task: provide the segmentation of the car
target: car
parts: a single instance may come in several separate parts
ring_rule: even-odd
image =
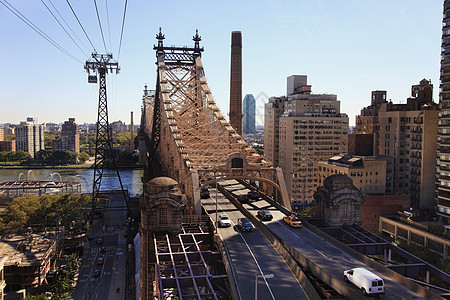
[[[245,218],[239,218],[238,221],[238,228],[243,232],[250,232],[254,230],[254,228],[252,224],[249,219]]]
[[[100,277],[101,273],[101,271],[97,269],[95,269],[93,273],[93,277],[97,278]]]
[[[103,257],[99,257],[97,260],[97,264],[99,265],[103,265],[104,261]]]
[[[291,216],[287,216],[283,217],[283,221],[292,227],[296,227],[299,228],[303,226],[303,225],[300,219],[299,219],[294,215],[289,215]]]
[[[266,210],[259,210],[257,213],[257,217],[263,221],[269,221],[273,219],[273,216],[270,211]]]
[[[248,195],[244,194],[245,195],[238,195],[237,198],[238,201],[244,204],[248,204],[250,201],[250,199]]]
[[[208,188],[204,187],[202,189],[201,187],[200,195],[201,199],[206,199],[210,197],[210,193]]]
[[[100,250],[101,253],[105,253],[106,252],[106,248],[104,247],[103,246]]]
[[[103,244],[103,239],[100,238],[96,240],[96,243],[100,245],[101,244]]]
[[[260,193],[259,192],[255,190],[250,190],[252,191],[249,191],[247,195],[248,195],[248,197],[252,200],[259,200],[260,196]]]
[[[373,295],[377,296],[385,294],[384,286],[384,282],[382,278],[381,278],[375,274],[364,268],[355,268],[344,271],[344,282],[350,282],[355,285],[359,289],[360,289],[363,295]]]
[[[231,225],[231,221],[227,215],[225,214],[221,214],[219,217],[218,223],[219,227],[230,227]]]

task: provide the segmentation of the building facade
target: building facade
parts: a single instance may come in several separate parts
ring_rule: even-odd
[[[79,137],[80,139],[79,133],[78,126],[75,122],[75,118],[69,118],[69,120],[64,122],[62,126],[61,133],[61,145],[62,151],[73,151],[77,153],[81,152],[80,151],[80,144]]]
[[[421,109],[415,109],[409,110],[408,104],[393,104],[390,102],[381,104],[378,117],[378,154],[390,157],[390,163],[388,170],[386,185],[386,192],[403,194],[406,193],[411,195],[411,207],[418,209],[434,209],[435,187],[435,182],[436,148],[438,112],[436,105],[432,102],[428,104],[423,105]],[[417,105],[415,99],[410,98],[412,104]]]
[[[324,161],[318,163],[319,181],[319,186],[323,185],[326,177],[337,174],[345,175],[351,178],[355,187],[359,189],[364,194],[385,194],[386,190],[386,172],[387,160],[383,157],[366,157],[345,155],[347,156],[336,156]]]
[[[31,157],[34,157],[37,152],[45,149],[44,142],[44,128],[43,126],[30,121],[26,121],[20,123],[15,130],[16,150],[22,150],[29,153]]]
[[[442,48],[441,57],[441,67],[439,105],[440,110],[438,127],[437,166],[437,189],[436,193],[437,197],[437,211],[438,219],[445,224],[450,224],[450,0],[445,0],[443,10]]]
[[[411,201],[410,206],[417,209],[434,210],[435,186],[435,167],[437,143],[438,107],[432,100],[433,86],[429,80],[422,79],[419,83],[411,86],[411,95],[404,104],[395,104],[391,101],[386,100],[386,91],[372,91],[371,105],[361,110],[361,115],[356,117],[356,133],[361,134],[373,136],[373,154],[387,157],[386,182],[386,194],[409,194]]]
[[[252,94],[248,94],[244,97],[243,104],[243,133],[246,134],[253,133],[256,131],[255,127],[256,105],[256,101],[253,95]]]
[[[265,127],[264,138],[266,159],[273,162],[275,166],[282,168],[291,201],[305,201],[309,204],[313,199],[313,194],[318,184],[318,162],[326,160],[333,156],[346,153],[348,136],[348,116],[340,112],[340,103],[336,95],[324,94],[311,94],[311,85],[307,85],[307,78],[303,75],[293,75],[288,78],[287,91],[287,97],[271,97],[265,107]]]

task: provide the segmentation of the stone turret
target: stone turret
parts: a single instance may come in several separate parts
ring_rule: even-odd
[[[318,188],[314,195],[314,198],[316,202],[317,212],[320,216],[324,218],[325,223],[329,226],[341,226],[344,224],[354,224],[361,225],[361,206],[364,201],[364,197],[361,191],[353,185],[352,179],[344,175],[337,174],[327,177],[324,181],[324,185]]]

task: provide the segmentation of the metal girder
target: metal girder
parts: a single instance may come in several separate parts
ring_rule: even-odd
[[[154,239],[157,270],[158,293],[162,300],[170,297],[168,295],[175,296],[179,299],[232,299],[225,288],[228,278],[226,274],[214,274],[211,270],[217,269],[208,262],[217,261],[210,257],[217,257],[218,262],[221,258],[220,252],[205,250],[211,247],[208,242],[209,234],[205,233],[186,233],[171,237],[169,235],[161,236],[154,235]]]

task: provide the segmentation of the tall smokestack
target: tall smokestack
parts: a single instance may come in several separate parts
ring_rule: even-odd
[[[134,151],[134,128],[133,115],[133,111],[131,111],[131,115],[130,128],[130,153],[133,153]]]
[[[242,38],[241,31],[233,31],[231,39],[231,62],[230,85],[230,106],[229,113],[230,123],[239,135],[243,135],[242,134],[243,127],[242,122],[243,115],[242,110]]]

